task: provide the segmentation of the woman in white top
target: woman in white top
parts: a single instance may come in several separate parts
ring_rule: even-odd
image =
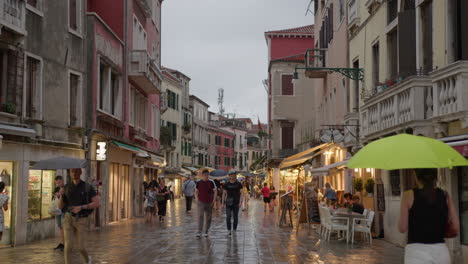
[[[8,211],[8,204],[9,196],[3,193],[5,188],[5,184],[4,182],[0,182],[0,242],[2,239],[2,235],[4,231],[4,216],[3,210]]]

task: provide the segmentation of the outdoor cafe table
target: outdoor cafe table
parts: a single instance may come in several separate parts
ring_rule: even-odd
[[[351,235],[353,222],[355,218],[360,219],[364,219],[367,217],[362,214],[357,213],[348,211],[348,209],[344,208],[340,208],[331,212],[332,216],[337,217],[345,217],[349,219],[349,235],[350,233]]]

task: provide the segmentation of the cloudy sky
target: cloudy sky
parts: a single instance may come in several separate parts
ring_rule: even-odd
[[[179,70],[191,78],[191,93],[199,97],[211,106],[210,111],[218,112],[217,97],[219,88],[224,88],[225,92],[224,105],[227,113],[237,113],[238,116],[255,118],[259,115],[261,122],[267,122],[267,97],[262,82],[267,76],[267,48],[264,36],[265,31],[289,28],[313,24],[313,16],[309,12],[306,17],[306,11],[310,0],[165,0],[163,4],[162,17],[162,64],[167,67]]]

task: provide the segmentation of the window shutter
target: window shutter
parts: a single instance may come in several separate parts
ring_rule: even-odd
[[[406,10],[398,14],[398,18],[399,24],[404,26],[398,28],[398,38],[399,46],[398,50],[399,54],[399,75],[405,77],[413,75],[416,73],[416,15],[415,8],[410,10]]]
[[[69,25],[71,29],[76,30],[78,29],[77,24],[77,1],[79,0],[69,0]]]
[[[293,82],[292,84],[293,75],[282,75],[282,95],[293,95]]]

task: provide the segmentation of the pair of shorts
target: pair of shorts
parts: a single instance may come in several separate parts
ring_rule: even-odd
[[[61,215],[57,215],[55,216],[56,224],[61,230],[63,227],[64,214],[59,214]]]
[[[155,211],[155,207],[149,206],[148,205],[145,209],[145,212],[155,213],[156,209]]]
[[[263,199],[264,203],[270,203],[270,197],[264,197]]]

